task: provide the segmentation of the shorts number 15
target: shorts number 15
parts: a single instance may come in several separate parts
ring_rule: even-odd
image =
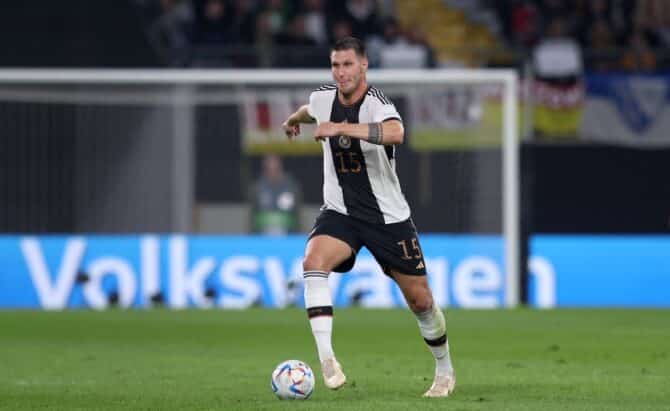
[[[403,255],[401,258],[405,260],[414,259],[422,259],[422,253],[418,243],[418,241],[416,237],[409,240],[413,254],[410,256],[410,251],[408,245],[408,241],[406,240],[400,241],[396,243],[401,246],[403,250]]]

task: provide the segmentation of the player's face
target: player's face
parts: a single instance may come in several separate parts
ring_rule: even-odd
[[[351,49],[345,49],[347,50],[331,51],[331,67],[333,78],[337,84],[338,89],[345,95],[350,95],[360,86],[361,80],[365,78],[365,74],[368,66],[368,62],[366,58],[360,57]]]

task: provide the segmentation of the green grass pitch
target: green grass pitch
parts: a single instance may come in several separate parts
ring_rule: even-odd
[[[330,391],[323,387],[313,341],[303,309],[273,310],[254,309],[242,311],[207,310],[203,311],[72,311],[66,312],[0,311],[0,409],[5,410],[436,410],[670,410],[670,310],[532,310],[488,311],[448,310],[447,319],[452,355],[457,374],[457,388],[451,398],[427,399],[419,397],[432,381],[433,361],[419,333],[413,316],[406,310],[339,309],[335,314],[334,346],[349,380],[342,390]],[[308,401],[278,401],[270,390],[270,375],[277,362],[292,358],[301,359],[314,367],[318,377],[315,392]]]

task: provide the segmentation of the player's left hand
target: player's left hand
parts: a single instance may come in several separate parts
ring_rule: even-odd
[[[322,141],[326,139],[324,138],[335,136],[340,134],[339,129],[339,124],[332,122],[323,122],[318,125],[314,133],[314,137],[316,141]]]
[[[290,141],[300,134],[300,123],[293,121],[290,119],[288,120],[282,124],[282,127],[287,137],[288,137]]]

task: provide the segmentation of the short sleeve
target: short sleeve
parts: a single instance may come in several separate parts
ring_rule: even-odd
[[[374,99],[375,103],[372,105],[373,111],[373,122],[382,122],[394,119],[402,122],[402,119],[396,108],[392,102],[391,102],[387,98],[385,102],[383,102],[377,99]]]

